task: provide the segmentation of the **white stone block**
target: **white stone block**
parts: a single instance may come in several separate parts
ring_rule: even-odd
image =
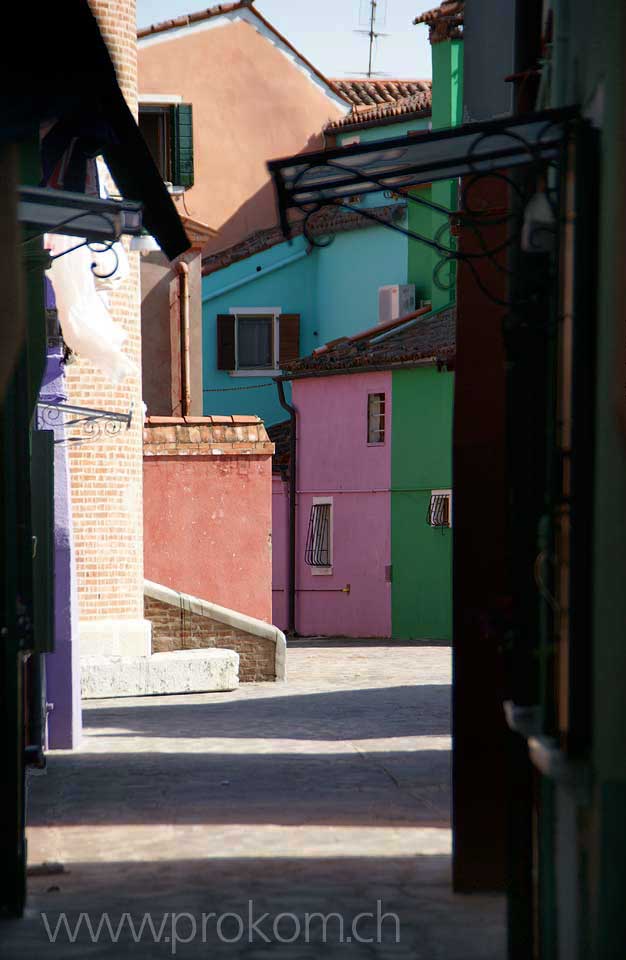
[[[150,657],[109,657],[95,656],[81,659],[81,690],[83,699],[227,691],[235,689],[239,682],[239,655],[230,649],[208,649],[186,650],[154,654]]]
[[[81,621],[79,625],[80,647],[80,657],[148,657],[151,653],[151,621],[142,619],[134,619],[116,620]]]

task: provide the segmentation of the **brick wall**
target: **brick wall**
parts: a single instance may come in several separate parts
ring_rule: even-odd
[[[214,647],[236,650],[240,657],[240,682],[271,681],[275,680],[275,643],[271,640],[251,635],[205,616],[193,613],[183,607],[170,604],[145,596],[145,617],[152,622],[152,653],[166,652],[175,650]]]
[[[138,253],[131,253],[129,276],[117,290],[109,295],[109,309],[114,320],[122,325],[129,335],[123,349],[137,366],[137,374],[115,387],[96,369],[82,359],[67,367],[68,402],[89,407],[126,412],[134,402],[134,421],[131,428],[115,437],[74,446],[71,450],[71,478],[80,621],[100,619],[143,619],[142,470],[142,412],[140,296]],[[115,64],[120,86],[132,110],[137,110],[136,13],[134,0],[91,0],[90,4]]]

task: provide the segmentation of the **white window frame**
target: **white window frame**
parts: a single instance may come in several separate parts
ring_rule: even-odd
[[[453,525],[453,492],[451,488],[446,488],[442,489],[431,489],[430,498],[431,501],[434,496],[447,496],[449,501],[449,510],[448,508],[449,522],[448,529],[452,529]],[[433,528],[440,529],[431,523],[429,525]]]
[[[310,571],[313,576],[328,576],[333,574],[334,551],[333,547],[334,539],[334,504],[333,497],[312,497],[311,506],[320,505],[330,505],[329,534],[329,554],[330,562],[328,566],[324,567],[309,567]]]
[[[238,316],[273,316],[273,367],[269,368],[247,369],[236,369],[228,372],[231,377],[252,377],[275,376],[281,373],[279,365],[280,351],[280,325],[279,318],[282,312],[282,307],[231,307],[228,312],[235,317],[235,364],[238,365]]]
[[[387,392],[384,390],[375,391],[367,391],[366,424],[366,428],[367,446],[374,448],[385,446],[387,439]],[[369,438],[369,426],[370,404],[370,398],[374,396],[378,397],[382,395],[384,404],[383,423],[383,440],[371,441]]]

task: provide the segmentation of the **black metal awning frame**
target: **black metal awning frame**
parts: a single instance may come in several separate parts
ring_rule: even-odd
[[[440,278],[442,269],[451,261],[466,261],[480,283],[473,261],[488,258],[499,271],[509,272],[498,256],[521,236],[519,213],[536,188],[544,191],[557,223],[558,219],[560,182],[565,163],[567,146],[575,125],[581,123],[577,108],[566,108],[470,124],[410,137],[403,137],[300,155],[269,162],[268,167],[273,180],[278,201],[281,228],[286,238],[291,237],[290,209],[304,215],[304,234],[312,245],[327,245],[329,238],[318,239],[307,229],[310,218],[324,207],[339,206],[419,242],[440,255],[433,274],[434,283],[444,289],[450,289]],[[352,197],[382,192],[401,196],[442,218],[440,224],[428,237],[398,223],[383,223],[366,206],[353,204]],[[518,196],[517,212],[486,213],[472,207],[471,193],[478,181],[487,176],[504,180]],[[414,187],[463,177],[460,209],[451,210],[411,191]],[[455,228],[461,225],[473,230],[481,250],[472,252],[457,249],[454,239]],[[490,249],[482,239],[480,228],[509,224],[507,240]],[[533,175],[529,180],[533,185],[529,194],[522,194],[519,179],[508,174],[515,167],[530,167]]]
[[[65,432],[68,428],[79,428],[80,433],[75,433],[55,439],[54,443],[83,443],[95,440],[118,436],[125,429],[130,429],[133,415],[133,404],[131,403],[128,413],[122,413],[62,403],[52,403],[40,400],[37,405],[39,414],[39,422],[38,429],[53,429],[61,426]]]

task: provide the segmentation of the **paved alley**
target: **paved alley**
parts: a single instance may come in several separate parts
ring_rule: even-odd
[[[289,650],[287,683],[243,685],[234,693],[87,702],[84,714],[86,735],[80,751],[49,755],[47,774],[30,779],[29,812],[30,895],[25,919],[0,925],[0,952],[3,957],[41,960],[73,957],[114,958],[206,957],[365,958],[428,960],[501,960],[504,956],[504,904],[497,897],[454,897],[450,892],[449,764],[450,648],[368,641],[296,641]]]

